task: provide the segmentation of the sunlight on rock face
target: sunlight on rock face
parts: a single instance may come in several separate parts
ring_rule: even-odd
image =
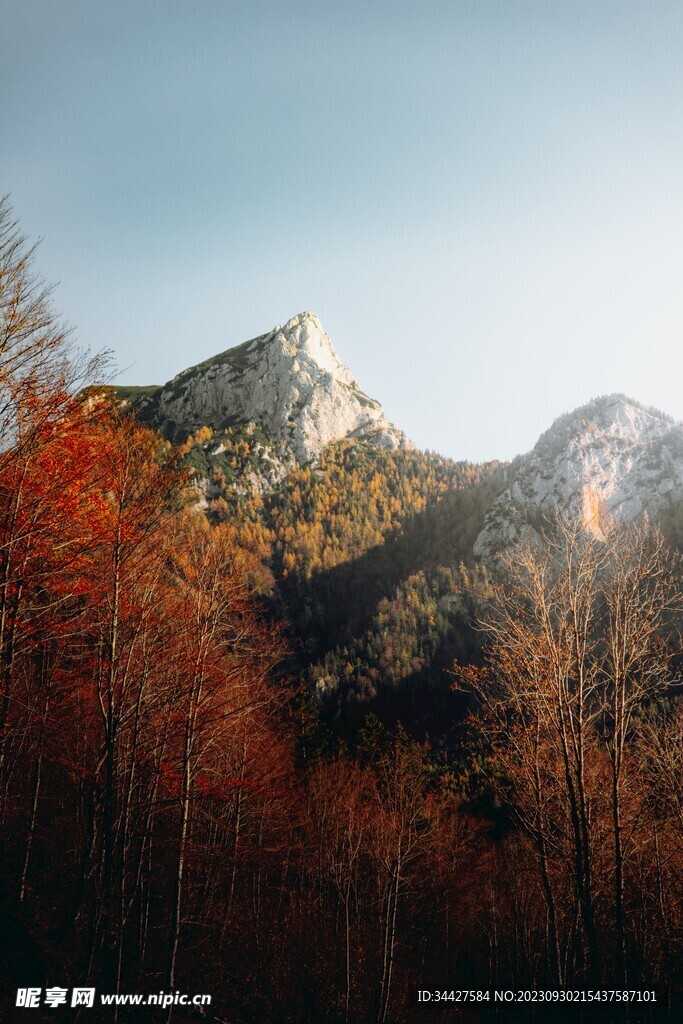
[[[397,448],[413,447],[407,437],[390,423],[380,403],[366,395],[347,367],[342,363],[316,315],[307,310],[266,334],[235,347],[181,373],[161,388],[140,398],[138,406],[143,417],[170,436],[184,435],[204,425],[219,429],[239,423],[255,422],[263,428],[276,446],[282,445],[284,462],[317,462],[326,443],[345,438],[366,438],[384,447]]]

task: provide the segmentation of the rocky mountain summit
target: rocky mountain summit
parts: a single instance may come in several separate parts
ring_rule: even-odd
[[[389,422],[380,403],[366,395],[345,365],[339,359],[317,316],[308,310],[268,332],[181,372],[165,385],[155,388],[129,389],[129,397],[140,417],[177,442],[204,425],[219,430],[251,423],[263,431],[280,466],[317,461],[326,443],[346,438],[361,438],[389,448],[413,447],[410,441]]]
[[[209,500],[220,494],[224,483],[239,493],[254,491],[264,494],[278,489],[296,465],[318,465],[326,444],[350,438],[393,450],[415,447],[388,419],[380,403],[367,395],[337,355],[317,316],[308,310],[268,332],[187,369],[161,387],[119,389],[119,395],[145,420],[174,442],[185,444]],[[517,458],[506,470],[503,488],[495,499],[489,492],[479,508],[481,528],[467,547],[479,561],[491,563],[500,552],[548,525],[558,509],[580,515],[587,529],[599,535],[606,517],[632,519],[646,512],[656,519],[683,512],[683,424],[618,393],[597,399],[555,421],[530,452]]]
[[[559,418],[541,437],[532,451],[514,461],[508,471],[505,489],[485,516],[484,526],[474,545],[474,555],[485,561],[531,532],[543,527],[558,509],[580,514],[587,529],[599,534],[602,517],[632,519],[645,512],[657,518],[683,499],[683,426],[661,412],[645,407],[621,394],[602,396],[576,411]]]

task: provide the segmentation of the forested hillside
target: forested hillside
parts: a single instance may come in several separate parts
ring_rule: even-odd
[[[206,512],[211,522],[237,522],[242,542],[257,551],[270,578],[273,605],[290,630],[294,666],[315,689],[327,715],[342,729],[358,727],[370,709],[387,721],[400,719],[412,733],[446,730],[459,709],[451,694],[448,670],[455,656],[467,660],[477,655],[479,644],[473,621],[488,591],[487,569],[474,561],[472,549],[486,513],[503,486],[504,468],[495,463],[480,466],[453,462],[433,453],[379,448],[364,441],[342,441],[327,446],[317,464],[295,468],[278,488],[263,496],[257,466],[271,442],[254,426],[223,431],[217,437],[208,426],[197,430],[180,449],[183,461],[195,471],[205,494]]]

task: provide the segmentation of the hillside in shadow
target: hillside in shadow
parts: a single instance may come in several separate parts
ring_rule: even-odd
[[[401,531],[357,558],[306,579],[292,575],[281,583],[281,596],[296,635],[309,662],[316,660],[333,647],[351,640],[369,627],[380,600],[390,597],[399,584],[415,573],[435,570],[440,566],[456,567],[462,562],[470,569],[474,563],[472,547],[482,527],[484,515],[503,487],[503,470],[496,470],[486,481],[471,488],[448,492],[437,504],[404,522]]]

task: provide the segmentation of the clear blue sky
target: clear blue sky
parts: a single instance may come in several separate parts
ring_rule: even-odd
[[[340,355],[362,384],[417,443],[458,458],[506,458],[529,448],[554,417],[600,393],[619,390],[683,417],[683,4],[678,0],[361,0],[4,0],[0,41],[0,191],[10,191],[25,232],[44,238],[38,264],[46,277],[59,282],[55,300],[85,345],[114,349],[123,383],[163,382],[181,369],[311,308],[318,313]]]

